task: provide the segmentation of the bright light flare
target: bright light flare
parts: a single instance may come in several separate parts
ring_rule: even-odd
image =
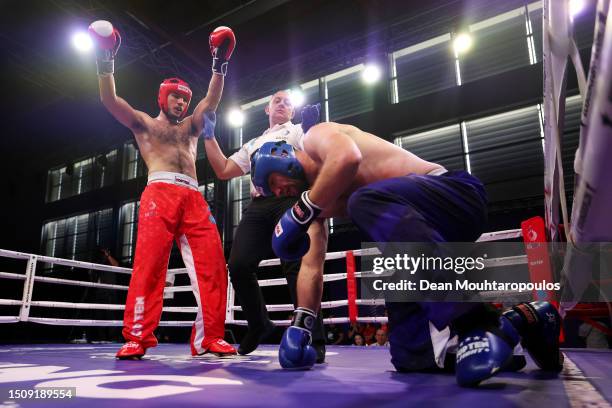
[[[236,128],[241,127],[244,123],[245,117],[243,113],[240,109],[236,108],[232,108],[229,112],[227,116],[227,121],[230,126]]]
[[[305,101],[305,96],[301,90],[299,89],[293,89],[289,91],[291,103],[292,103],[294,107],[299,107],[303,105]]]
[[[88,33],[82,32],[77,32],[72,37],[72,44],[78,51],[83,53],[88,52],[93,48],[93,44],[91,39]]]
[[[367,64],[362,72],[362,80],[367,84],[373,84],[377,82],[380,78],[381,76],[381,70],[377,65],[369,64],[368,65]]]
[[[472,38],[469,34],[461,33],[456,36],[453,42],[453,47],[456,54],[458,55],[468,51],[472,45]]]
[[[572,20],[578,15],[585,9],[585,1],[583,0],[570,0],[569,3],[569,8],[570,16]]]

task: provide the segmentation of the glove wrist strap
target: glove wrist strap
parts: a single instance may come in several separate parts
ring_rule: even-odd
[[[318,211],[316,215],[318,215],[322,210],[322,208],[312,202],[309,197],[309,189],[308,191],[304,191],[302,194],[302,198],[309,206]]]
[[[294,315],[292,323],[292,326],[297,327],[311,333],[315,323],[316,317],[316,313],[310,309],[302,307],[298,307],[298,308],[294,310]]]
[[[212,72],[226,77],[228,62],[225,60],[217,57],[213,57]]]
[[[102,60],[98,59],[97,62],[97,74],[101,76],[104,75],[109,75],[114,73],[114,61],[113,59],[107,60]]]
[[[304,191],[301,195],[300,199],[295,204],[292,210],[292,216],[296,222],[302,225],[309,225],[322,211],[322,209],[311,201],[308,194],[308,191]]]

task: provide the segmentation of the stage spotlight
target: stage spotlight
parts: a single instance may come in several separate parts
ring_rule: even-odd
[[[299,107],[303,105],[305,101],[305,97],[303,93],[300,89],[292,89],[289,91],[290,97],[291,103],[292,103],[294,107]]]
[[[243,113],[239,108],[234,108],[229,111],[229,112],[227,116],[227,120],[228,124],[232,127],[237,128],[242,126],[245,118]]]
[[[83,32],[78,32],[73,35],[72,39],[72,43],[75,48],[80,52],[87,52],[91,50],[93,45],[91,39],[87,33]]]
[[[570,0],[569,2],[569,6],[570,16],[572,20],[585,9],[585,1],[583,0]]]
[[[367,84],[371,84],[375,83],[379,80],[381,76],[381,71],[380,69],[377,65],[370,64],[366,65],[362,73],[362,80]]]
[[[463,33],[459,33],[454,39],[453,44],[454,52],[458,55],[467,51],[471,48],[472,42],[472,38],[469,34]]]

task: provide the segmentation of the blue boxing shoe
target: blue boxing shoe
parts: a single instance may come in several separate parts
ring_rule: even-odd
[[[559,347],[559,338],[561,327],[561,318],[557,310],[551,303],[544,301],[537,301],[529,303],[522,303],[505,312],[501,317],[501,321],[506,320],[511,323],[521,337],[521,343],[541,370],[560,372],[563,367],[564,357]]]

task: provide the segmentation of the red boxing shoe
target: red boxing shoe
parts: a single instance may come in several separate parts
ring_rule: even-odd
[[[115,358],[122,360],[134,360],[142,358],[146,352],[145,348],[142,347],[142,345],[134,341],[129,341],[123,345],[117,353]]]
[[[204,352],[199,354],[194,354],[194,356],[199,355],[210,353],[214,354],[220,357],[232,355],[236,355],[237,353],[236,349],[231,345],[222,339],[218,339],[212,343],[208,345],[208,346]]]

